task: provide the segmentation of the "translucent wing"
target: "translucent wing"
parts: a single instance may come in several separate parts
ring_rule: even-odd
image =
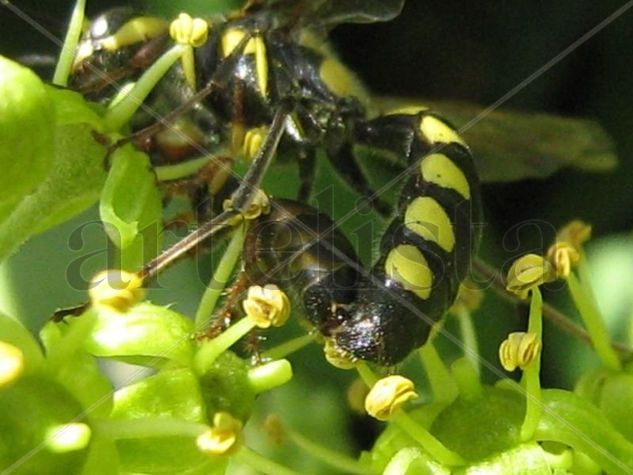
[[[405,0],[271,0],[267,1],[261,0],[251,0],[250,5],[267,7],[284,17],[294,24],[308,27],[312,30],[326,32],[336,25],[344,23],[370,23],[388,21],[399,15],[403,7]]]
[[[404,0],[324,0],[309,2],[314,13],[314,17],[320,21],[321,25],[326,26],[333,26],[342,23],[368,23],[388,21],[399,15],[404,5]]]
[[[482,182],[508,182],[531,178],[546,178],[562,168],[571,167],[590,172],[605,172],[615,168],[618,162],[613,141],[598,123],[590,119],[565,117],[541,113],[501,109],[483,114],[485,108],[474,103],[436,100],[425,101],[384,98],[378,101],[380,110],[385,111],[404,106],[424,105],[431,108],[450,121],[460,132],[473,151]]]

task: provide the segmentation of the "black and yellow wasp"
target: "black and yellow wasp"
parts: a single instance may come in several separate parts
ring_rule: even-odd
[[[244,251],[244,272],[253,283],[292,287],[300,296],[308,321],[344,355],[385,365],[395,365],[427,340],[432,324],[440,319],[455,299],[480,239],[472,225],[482,220],[479,177],[469,148],[450,123],[426,107],[376,107],[352,71],[339,61],[326,42],[327,31],[337,23],[389,21],[400,13],[404,0],[367,1],[347,0],[297,1],[293,0],[250,0],[240,11],[208,20],[206,42],[196,48],[190,65],[182,63],[169,70],[132,121],[135,143],[149,153],[157,166],[208,155],[210,159],[189,191],[200,228],[144,267],[143,275],[148,278],[201,241],[230,227],[234,217],[248,209],[274,157],[290,157],[297,162],[301,184],[296,200],[272,199],[272,211],[250,227]],[[121,7],[94,18],[80,43],[71,80],[72,86],[94,100],[110,102],[172,45],[168,22]],[[364,270],[349,241],[326,214],[306,204],[315,172],[317,152],[323,152],[342,177],[379,212],[393,216],[380,241],[380,256],[370,270]],[[373,191],[363,169],[364,150],[370,150],[401,169],[402,190],[395,209]],[[252,161],[245,175],[238,180],[233,175],[232,163],[238,155]],[[223,211],[219,205],[230,195],[231,206]],[[151,125],[161,116],[169,127]],[[277,190],[264,190],[275,196]]]

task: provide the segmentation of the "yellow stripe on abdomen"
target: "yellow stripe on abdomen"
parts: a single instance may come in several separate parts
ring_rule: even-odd
[[[470,199],[471,194],[468,180],[462,171],[450,158],[443,154],[439,153],[433,153],[423,158],[420,164],[420,168],[423,180],[427,182],[433,183],[441,187],[454,190],[466,199]]]
[[[455,245],[455,236],[452,223],[443,207],[434,199],[430,197],[418,197],[411,202],[406,209],[404,223],[406,227],[424,239],[436,243],[447,252],[451,252]]]
[[[398,283],[405,289],[412,292],[424,301],[430,297],[433,281],[433,274],[426,259],[421,252],[415,246],[402,244],[396,247],[390,251],[385,263],[385,271],[388,277]]]
[[[437,143],[446,144],[454,142],[466,146],[466,144],[456,131],[454,130],[444,122],[433,116],[427,115],[422,117],[419,125],[419,129],[423,136],[431,143]]]

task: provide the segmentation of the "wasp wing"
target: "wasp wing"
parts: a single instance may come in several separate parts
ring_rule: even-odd
[[[590,172],[604,172],[614,169],[618,163],[614,142],[600,124],[591,119],[566,117],[542,113],[502,109],[489,111],[480,105],[466,102],[435,100],[407,100],[391,98],[384,98],[378,101],[381,113],[405,106],[409,107],[417,105],[430,107],[452,123],[472,148],[482,182],[509,182],[532,178],[545,178],[566,167],[571,167]]]

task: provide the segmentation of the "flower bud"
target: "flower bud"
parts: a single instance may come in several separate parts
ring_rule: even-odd
[[[399,375],[394,375],[380,379],[371,389],[365,400],[365,408],[368,414],[379,420],[386,421],[408,400],[418,397],[414,390],[414,385],[412,381]]]
[[[263,287],[259,286],[251,286],[248,290],[247,298],[243,301],[242,305],[245,312],[255,323],[260,328],[267,328],[271,326],[279,327],[286,323],[290,314],[290,303],[286,294],[274,284],[269,284]]]

